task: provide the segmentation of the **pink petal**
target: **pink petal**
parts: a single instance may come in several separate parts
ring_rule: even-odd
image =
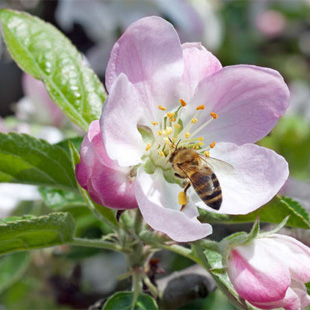
[[[276,71],[269,69],[253,66],[240,65],[223,68],[201,82],[197,89],[196,94],[191,103],[194,107],[204,104],[206,108],[201,115],[200,124],[210,119],[209,113],[214,112],[218,114],[218,119],[212,121],[200,134],[208,138],[212,141],[231,142],[235,143],[239,145],[246,143],[253,143],[267,135],[287,109],[289,102],[289,91],[280,74]]]
[[[184,43],[182,45],[184,62],[183,83],[184,83],[182,91],[185,93],[179,97],[185,100],[189,100],[191,97],[200,81],[206,77],[213,74],[222,68],[220,61],[211,53],[204,48],[200,43]]]
[[[279,308],[283,307],[286,310],[300,310],[305,308],[301,308],[301,306],[299,298],[295,291],[289,287],[286,292],[285,297],[273,302],[251,302],[251,304],[259,308],[264,309],[272,309]]]
[[[155,230],[157,230],[166,234],[172,239],[178,242],[187,242],[200,239],[212,233],[212,227],[208,224],[201,224],[197,219],[192,217],[194,215],[191,211],[189,216],[183,212],[179,211],[181,206],[178,203],[178,194],[182,189],[176,184],[172,184],[165,181],[161,170],[157,169],[154,174],[148,174],[140,167],[136,180],[136,187],[135,191],[139,207],[145,221]]]
[[[111,53],[111,57],[108,64],[106,72],[106,85],[109,93],[112,85],[120,74],[123,73],[129,78],[130,82],[136,84],[147,81],[154,80],[159,81],[163,85],[176,75],[182,75],[183,69],[182,50],[178,35],[172,25],[160,17],[153,16],[144,18],[137,21],[130,25],[114,46]]]
[[[310,305],[310,296],[308,295],[306,287],[304,283],[292,281],[291,285],[291,289],[295,292],[299,299],[301,307],[301,309],[305,309],[306,307]]]
[[[136,208],[137,204],[134,193],[134,182],[129,179],[129,169],[120,167],[108,157],[100,134],[99,121],[93,121],[90,126],[81,146],[81,162],[76,165],[76,177],[80,185],[87,190],[94,201],[99,204],[110,208],[121,209],[127,209]]]
[[[289,236],[282,235],[278,234],[274,234],[268,239],[274,240],[274,242],[278,244],[278,251],[282,253],[279,257],[279,261],[284,264],[289,268],[291,275],[292,279],[305,283],[310,282],[310,249],[299,241]]]
[[[90,195],[97,203],[110,208],[117,209],[130,209],[138,207],[136,199],[134,193],[134,189],[135,185],[133,180],[132,182],[128,177],[129,171],[125,171],[112,169],[106,166],[102,166],[98,165],[92,172],[89,182],[90,182],[89,186],[91,190],[89,191]]]
[[[130,83],[125,75],[121,74],[111,89],[111,91],[105,103],[101,117],[101,126],[102,134],[108,155],[113,160],[117,160],[119,165],[125,167],[140,164],[142,155],[145,150],[145,144],[142,139],[142,137],[137,128],[138,122],[148,116],[148,110],[144,109],[144,105],[141,101],[138,93],[134,86]]]
[[[251,303],[260,303],[260,305],[276,301],[283,299],[290,284],[290,275],[288,269],[284,266],[278,263],[274,254],[274,250],[264,243],[264,240],[256,239],[255,243],[245,244],[244,245],[235,247],[231,252],[228,258],[228,274],[231,281],[239,295]]]
[[[269,149],[252,144],[245,144],[241,146],[230,143],[218,143],[210,152],[210,157],[221,160],[230,164],[233,168],[227,167],[221,163],[211,162],[210,166],[216,175],[221,185],[223,200],[220,208],[219,213],[232,214],[246,214],[255,210],[269,201],[279,190],[287,179],[289,172],[287,163],[284,158],[273,151]],[[201,200],[196,204],[201,208],[208,208]]]
[[[116,168],[118,167],[116,163],[108,157],[105,147],[103,145],[102,137],[100,133],[100,127],[99,120],[94,120],[89,126],[88,130],[81,146],[81,156],[86,163],[87,161],[87,166],[93,168],[98,160],[104,165],[108,166],[112,168]]]

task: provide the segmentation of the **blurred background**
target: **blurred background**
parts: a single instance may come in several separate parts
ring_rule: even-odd
[[[288,113],[279,122],[271,134],[258,143],[273,149],[284,156],[290,164],[290,178],[281,193],[297,199],[309,212],[310,208],[310,25],[310,0],[122,0],[60,0],[56,1],[24,0],[0,0],[0,8],[9,8],[25,11],[55,25],[72,41],[104,83],[104,74],[110,51],[115,41],[132,22],[145,16],[155,15],[162,16],[173,24],[179,33],[182,42],[200,42],[217,56],[224,66],[238,64],[251,64],[273,68],[282,74],[291,91],[291,103]],[[29,253],[18,253],[0,258],[0,309],[86,309],[112,292],[130,287],[128,281],[116,281],[117,277],[126,271],[124,258],[116,254],[97,250],[64,247]],[[84,134],[67,120],[46,94],[43,84],[24,74],[12,60],[0,36],[0,132],[13,131],[27,133],[55,144],[65,138]],[[0,217],[29,214],[42,215],[51,211],[51,206],[47,206],[42,200],[47,193],[41,193],[33,186],[7,184],[0,184]],[[82,237],[98,238],[108,230],[85,208],[76,206],[71,210],[78,222],[78,235]],[[182,307],[182,309],[204,309],[217,310],[234,309],[218,291]],[[163,252],[156,255],[159,260],[157,269],[163,276],[191,265],[190,261],[170,253]],[[213,238],[219,240],[236,228],[217,227]],[[15,269],[15,276],[2,285],[1,270]]]

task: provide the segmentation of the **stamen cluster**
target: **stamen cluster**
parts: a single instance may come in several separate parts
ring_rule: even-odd
[[[196,107],[196,110],[193,116],[187,124],[184,125],[181,117],[187,107],[187,103],[182,99],[179,99],[180,105],[173,111],[166,112],[167,108],[161,105],[157,106],[159,110],[163,111],[163,113],[160,121],[151,121],[151,128],[154,138],[154,143],[147,143],[145,149],[152,158],[157,158],[156,163],[161,160],[157,157],[165,158],[169,158],[175,147],[183,147],[192,148],[198,152],[208,157],[210,156],[209,150],[215,146],[216,142],[214,141],[203,148],[204,144],[204,136],[198,136],[200,131],[210,124],[213,120],[218,118],[218,115],[214,112],[210,113],[210,119],[206,122],[197,127],[199,123],[199,116],[205,108],[205,105],[200,105]],[[192,133],[190,129],[194,129]]]

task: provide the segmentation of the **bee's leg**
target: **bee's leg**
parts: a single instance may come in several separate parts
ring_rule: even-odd
[[[177,173],[174,173],[175,176],[182,179],[184,178]]]
[[[180,193],[180,194],[182,193],[182,197],[185,197],[182,199],[186,200],[186,203],[182,204],[180,211],[183,211],[187,204],[186,192],[190,186],[192,184],[189,182],[190,181],[186,182],[185,183],[183,186],[183,192]]]
[[[186,195],[186,192],[190,186],[191,184],[189,180],[188,182],[186,182],[183,186],[183,190]]]

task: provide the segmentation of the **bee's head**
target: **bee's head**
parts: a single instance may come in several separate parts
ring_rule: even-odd
[[[170,146],[173,150],[168,159],[169,162],[172,163],[173,163],[173,160],[177,152],[176,153],[178,145],[181,140],[178,141],[177,144],[174,143],[170,137],[168,138],[171,144],[170,145]]]

